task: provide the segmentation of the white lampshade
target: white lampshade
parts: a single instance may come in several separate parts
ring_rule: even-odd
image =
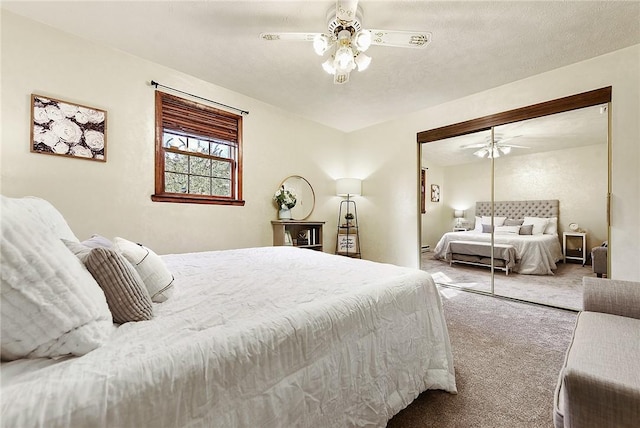
[[[462,210],[454,210],[454,217],[457,218],[463,218],[464,216],[464,211]]]
[[[362,180],[354,178],[341,178],[336,180],[336,194],[339,196],[351,196],[358,195],[358,196],[362,194]]]

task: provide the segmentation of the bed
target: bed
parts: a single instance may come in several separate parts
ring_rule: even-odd
[[[289,247],[268,247],[157,256],[171,276],[171,294],[166,287],[148,295],[163,297],[163,303],[153,303],[151,319],[115,324],[104,312],[104,296],[81,297],[88,290],[86,268],[70,249],[79,242],[56,210],[45,201],[34,198],[2,198],[2,308],[1,425],[9,427],[37,426],[42,427],[308,427],[385,426],[388,420],[428,388],[456,393],[452,353],[439,294],[429,274],[416,270]],[[80,327],[55,333],[53,339],[34,349],[19,350],[32,336],[19,343],[10,341],[21,335],[36,335],[66,322],[70,307],[65,305],[60,322],[51,322],[52,308],[64,294],[77,293],[83,309],[74,309],[83,320]],[[66,292],[52,294],[35,315],[27,308],[14,315],[15,294],[25,280],[32,295],[44,286],[32,277],[39,271]],[[51,274],[52,266],[69,263],[64,270]],[[72,274],[86,282],[76,287]],[[18,268],[30,272],[24,278]]]
[[[512,271],[521,274],[552,275],[557,268],[557,262],[562,259],[562,252],[558,235],[558,226],[559,200],[529,200],[527,201],[496,201],[494,207],[494,243],[502,248],[493,255],[496,266],[508,272]],[[434,249],[434,258],[454,262],[491,266],[491,256],[484,251],[491,240],[491,202],[476,202],[476,220],[474,229],[467,231],[448,232],[443,235]],[[523,229],[530,229],[531,234],[521,234]],[[515,260],[511,254],[515,250]],[[464,250],[455,250],[460,247]]]

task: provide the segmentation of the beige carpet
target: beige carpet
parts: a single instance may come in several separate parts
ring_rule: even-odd
[[[553,275],[522,275],[515,273],[506,274],[500,270],[495,271],[494,291],[497,295],[564,308],[578,310],[582,309],[582,277],[587,276],[595,276],[592,271],[591,266],[583,266],[578,263],[561,263],[557,264],[558,268]],[[436,283],[453,286],[470,288],[479,291],[490,292],[490,285],[491,277],[489,268],[458,264],[450,266],[448,262],[433,259],[433,252],[424,252],[421,258],[421,269],[431,273]]]
[[[441,287],[444,309],[453,350],[458,394],[451,394],[441,391],[426,391],[388,422],[387,428],[464,428],[468,427],[481,428],[536,428],[541,427],[552,428],[553,393],[566,350],[569,344],[576,316],[574,312],[528,304]]]

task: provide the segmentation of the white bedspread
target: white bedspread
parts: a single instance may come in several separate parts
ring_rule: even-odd
[[[389,419],[427,388],[456,392],[452,355],[439,294],[430,276],[425,272],[288,247],[261,248],[162,256],[176,278],[176,294],[165,303],[156,304],[154,320],[125,324],[116,329],[108,343],[84,356],[49,359],[21,360],[2,364],[2,427],[85,427],[315,427],[384,426]]]
[[[553,275],[553,270],[557,269],[556,263],[562,258],[562,251],[557,234],[527,235],[495,234],[494,242],[498,244],[509,244],[515,247],[518,261],[512,271],[523,274]],[[449,243],[452,241],[463,241],[490,242],[491,234],[474,231],[453,232],[449,232],[444,234],[434,249],[434,258],[445,259],[449,250]]]

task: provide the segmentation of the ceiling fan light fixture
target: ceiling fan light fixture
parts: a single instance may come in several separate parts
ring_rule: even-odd
[[[502,154],[505,155],[509,154],[511,151],[511,147],[509,146],[500,146],[499,149]]]
[[[314,37],[313,44],[314,50],[317,54],[321,56],[325,54],[329,49],[332,43],[330,38],[324,34],[319,34]]]
[[[361,30],[354,36],[353,43],[356,48],[361,52],[365,51],[369,48],[371,44],[372,38],[371,32],[368,30]]]
[[[482,158],[486,157],[489,153],[489,151],[485,148],[481,148],[483,149],[478,150],[475,152],[473,154],[478,157]]]
[[[333,64],[333,58],[331,58],[327,60],[322,64],[322,67],[328,74],[335,75],[336,71],[336,70]]]
[[[359,72],[366,70],[368,68],[370,64],[372,59],[367,55],[361,52],[356,55],[355,60]]]
[[[354,69],[356,65],[354,59],[354,55],[351,47],[346,46],[342,46],[336,51],[335,58],[334,67],[338,70],[343,73],[348,73]]]

